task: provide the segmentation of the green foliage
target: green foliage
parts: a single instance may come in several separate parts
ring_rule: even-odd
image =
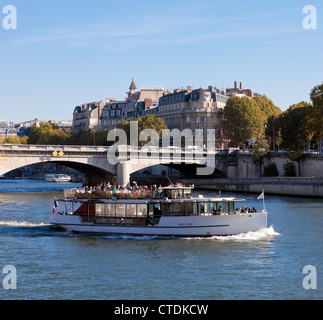
[[[94,135],[90,130],[86,131],[82,129],[79,130],[79,131],[72,134],[69,138],[67,142],[67,144],[72,145],[94,145]]]
[[[254,99],[251,99],[247,97],[242,97],[232,96],[228,101],[226,106],[224,109],[224,115],[223,128],[224,136],[231,141],[230,144],[231,146],[236,145],[240,146],[244,146],[247,140],[252,139],[258,140],[264,137],[264,123],[266,119],[266,116]]]
[[[267,118],[278,117],[282,112],[280,108],[275,105],[271,99],[270,99],[265,95],[260,95],[253,98],[253,99],[259,107],[261,111],[263,111]]]
[[[307,117],[307,122],[310,132],[314,135],[315,135],[318,140],[323,139],[323,84],[314,87],[311,92],[310,95],[311,100],[313,105],[309,108],[309,111]]]
[[[153,115],[148,115],[145,117],[143,117],[135,119],[134,121],[138,123],[138,139],[139,143],[137,144],[140,146],[146,145],[145,144],[155,138],[150,136],[149,135],[144,133],[144,130],[149,129],[155,130],[158,134],[160,138],[162,135],[162,131],[163,129],[167,129],[164,118],[157,118]],[[129,145],[130,143],[130,135],[131,137],[130,128],[130,121],[123,121],[116,127],[125,131],[127,136],[127,141]],[[139,137],[141,134],[141,140],[143,140],[139,142]]]
[[[284,165],[283,166],[283,175],[286,177],[296,177],[296,168],[294,162],[290,161],[286,161]]]
[[[28,140],[28,144],[49,145],[62,145],[66,144],[70,136],[70,134],[61,129],[56,128],[49,122],[41,122],[40,121],[39,126],[35,126],[31,129]]]
[[[0,136],[0,144],[13,144],[18,145],[23,144],[27,144],[28,137],[24,136],[22,137],[16,136],[18,135],[10,136],[6,137],[6,138],[1,135]]]
[[[308,103],[303,101],[297,104],[293,105],[285,112],[280,116],[280,120],[279,122],[281,127],[282,141],[282,146],[290,152],[291,159],[296,159],[300,157],[303,153],[306,145],[310,139],[311,139],[312,135],[306,120],[309,111],[312,106]]]
[[[267,177],[275,177],[279,175],[278,169],[276,163],[273,163],[267,166],[265,166],[264,171],[264,176]]]
[[[260,159],[262,158],[269,152],[270,148],[270,147],[267,141],[263,139],[258,139],[253,146],[252,150],[253,154],[256,159]]]

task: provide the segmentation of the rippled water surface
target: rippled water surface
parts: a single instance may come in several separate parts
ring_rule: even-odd
[[[323,200],[302,198],[266,196],[266,207],[268,211],[268,228],[257,232],[228,237],[215,237],[207,239],[184,239],[149,237],[105,236],[82,236],[55,230],[47,223],[52,210],[53,198],[60,196],[62,189],[78,186],[73,184],[56,184],[39,181],[12,181],[0,180],[0,271],[7,265],[14,265],[17,271],[17,290],[6,290],[0,285],[0,299],[190,299],[322,299],[323,225]],[[306,265],[314,265],[317,271],[317,290],[305,290],[302,285],[305,275],[301,272]],[[235,194],[246,199],[248,206],[262,207],[262,202],[256,200],[257,195]],[[203,194],[216,195],[213,191],[204,191]],[[3,279],[6,275],[0,273]]]

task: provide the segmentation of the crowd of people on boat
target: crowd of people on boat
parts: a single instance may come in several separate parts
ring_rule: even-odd
[[[109,182],[102,182],[99,184],[95,186],[90,186],[86,185],[81,188],[77,188],[77,193],[92,193],[96,191],[100,191],[116,193],[122,193],[126,194],[135,191],[149,192],[154,193],[161,194],[163,189],[161,185],[155,185],[157,184],[149,185],[140,185],[140,186],[134,181],[132,184],[128,183],[127,185],[123,187]]]
[[[236,213],[238,214],[243,213],[256,213],[257,211],[254,207],[250,208],[251,207],[247,208],[246,206],[241,207],[243,208],[240,207],[236,209]]]

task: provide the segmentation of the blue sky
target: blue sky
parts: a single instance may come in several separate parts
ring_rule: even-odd
[[[0,118],[9,121],[19,122],[36,118],[43,120],[70,120],[75,106],[87,102],[103,100],[108,97],[124,99],[133,76],[137,86],[160,86],[169,89],[191,86],[205,88],[210,85],[227,88],[232,87],[235,80],[243,83],[243,87],[265,94],[283,110],[303,100],[309,101],[310,89],[323,82],[323,2],[318,0],[304,1],[295,0],[279,1],[252,1],[176,0],[168,1],[140,0],[136,1],[124,0],[112,1],[106,0],[76,1],[0,0],[0,22],[5,17],[1,9],[7,4],[15,5],[17,11],[17,30],[4,30],[0,23]],[[302,23],[305,16],[302,11],[305,5],[314,5],[317,10],[317,30],[305,30]]]

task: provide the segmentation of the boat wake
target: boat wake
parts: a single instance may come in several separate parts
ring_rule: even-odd
[[[275,231],[273,226],[268,227],[270,228],[265,228],[260,230],[241,234],[229,236],[215,236],[210,239],[212,239],[224,241],[252,241],[267,240],[280,235],[279,233]]]
[[[49,224],[41,223],[35,223],[20,221],[0,221],[0,226],[20,227],[40,227],[49,226]]]

